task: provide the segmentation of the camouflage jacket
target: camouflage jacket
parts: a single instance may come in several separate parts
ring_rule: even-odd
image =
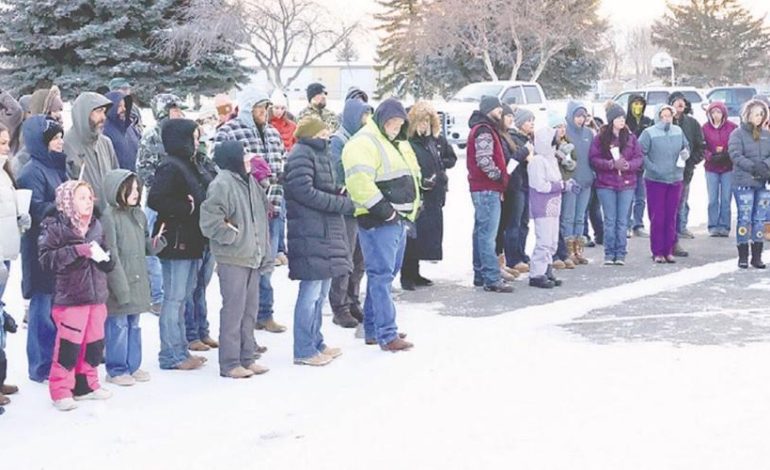
[[[304,117],[310,115],[315,115],[325,122],[330,132],[333,133],[339,129],[340,125],[339,116],[327,108],[324,108],[320,111],[309,105],[298,114],[296,123],[298,122]]]
[[[165,155],[165,152],[161,137],[161,128],[163,120],[153,127],[147,130],[142,137],[140,141],[136,165],[137,173],[144,185],[150,188],[154,181],[155,173],[162,159]]]

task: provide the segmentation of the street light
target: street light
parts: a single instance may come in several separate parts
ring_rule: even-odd
[[[653,68],[670,68],[671,72],[671,86],[675,86],[676,83],[675,78],[675,70],[673,58],[669,54],[665,52],[659,52],[654,55],[651,60],[651,64]]]

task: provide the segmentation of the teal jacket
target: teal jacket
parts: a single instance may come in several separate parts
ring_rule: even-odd
[[[655,125],[644,130],[639,139],[644,161],[644,178],[653,181],[669,184],[684,180],[684,168],[680,168],[676,164],[681,150],[691,148],[681,128],[673,124],[666,124],[660,121],[660,112],[664,109],[669,109],[673,112],[673,108],[667,105],[661,105],[656,110]]]

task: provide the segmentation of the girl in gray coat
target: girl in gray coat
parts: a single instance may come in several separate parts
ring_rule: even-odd
[[[765,126],[770,115],[767,105],[759,100],[750,100],[743,108],[741,125],[731,133],[728,143],[728,151],[734,167],[732,185],[738,213],[736,236],[739,258],[739,268],[749,268],[748,255],[751,250],[751,266],[760,269],[766,268],[761,258],[765,228],[770,200],[770,192],[765,188],[770,176],[770,133]]]

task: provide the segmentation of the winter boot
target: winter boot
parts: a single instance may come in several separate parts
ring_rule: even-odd
[[[257,322],[256,327],[257,330],[265,330],[271,333],[282,333],[286,331],[286,327],[274,321],[274,319],[270,319],[264,322]]]
[[[575,269],[576,265],[573,260],[568,257],[564,261],[565,269],[572,270],[570,269]]]
[[[342,309],[337,312],[334,312],[333,323],[340,326],[344,328],[355,328],[359,322],[353,317],[348,309]]]
[[[253,363],[247,367],[248,370],[254,373],[254,375],[260,375],[265,373],[269,371],[270,370],[268,367],[260,365],[255,362]]]
[[[404,291],[415,291],[416,289],[416,285],[415,281],[410,278],[404,277],[402,274],[401,281],[401,286]]]
[[[332,360],[332,358],[321,353],[317,353],[316,355],[309,358],[298,359],[294,359],[294,364],[299,365],[305,365],[318,367],[328,365]]]
[[[332,358],[333,359],[335,359],[342,355],[342,350],[339,348],[334,348],[326,346],[322,352],[321,350],[321,353]]]
[[[570,260],[574,266],[580,264],[576,256],[577,246],[577,239],[570,237],[565,240],[565,242],[567,249],[568,256],[568,260]]]
[[[396,338],[390,342],[385,345],[381,345],[381,349],[384,351],[396,352],[409,350],[414,346],[413,344],[400,338]]]
[[[529,286],[534,287],[548,289],[555,287],[555,283],[549,279],[545,276],[538,276],[534,277],[530,277],[529,282]]]
[[[589,263],[589,259],[585,258],[583,254],[585,245],[585,241],[583,237],[579,237],[574,240],[574,247],[575,259],[572,260],[577,262],[576,264],[584,265]]]
[[[196,340],[190,343],[189,342],[188,348],[190,351],[194,351],[198,352],[209,351],[211,348],[205,344],[200,340]]]
[[[546,275],[547,279],[554,283],[554,287],[558,287],[562,285],[562,281],[556,278],[553,272],[553,266],[549,265],[546,271]]]
[[[554,259],[552,264],[553,268],[557,270],[561,270],[566,269],[566,265],[564,261],[558,259]]]
[[[240,379],[252,377],[254,374],[254,372],[241,366],[238,366],[224,373],[219,373],[223,377],[236,379]]]
[[[204,344],[210,348],[215,349],[219,347],[219,346],[218,342],[209,336],[205,336],[207,337],[201,339],[200,341]]]
[[[361,324],[363,323],[363,313],[362,308],[358,300],[354,300],[350,305],[350,315],[355,319]]]
[[[748,243],[743,243],[738,245],[738,255],[739,253],[738,264],[739,268],[743,269],[747,269],[749,264],[748,260],[749,248]]]
[[[506,293],[511,293],[514,291],[514,287],[501,280],[496,283],[490,285],[486,285],[482,288],[487,292]]]
[[[763,243],[754,242],[751,246],[751,266],[757,269],[765,269],[766,265],[762,261]]]

